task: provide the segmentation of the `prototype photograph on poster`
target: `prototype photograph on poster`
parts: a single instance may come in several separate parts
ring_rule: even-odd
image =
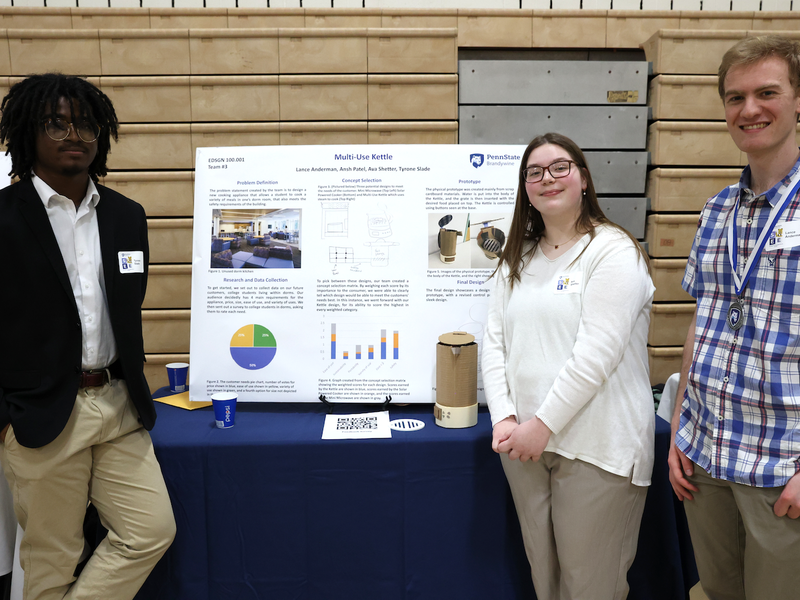
[[[478,212],[470,215],[469,237],[475,241],[470,246],[471,268],[480,268],[495,269],[506,243],[506,232],[510,228],[512,217],[511,213],[490,213]]]
[[[496,267],[506,241],[506,231],[510,226],[512,215],[508,213],[471,213],[454,211],[444,213],[434,212],[428,213],[428,269],[483,269]]]
[[[302,244],[301,229],[301,209],[273,208],[224,208],[212,210],[211,245],[210,268],[215,269],[299,269],[301,265]]]

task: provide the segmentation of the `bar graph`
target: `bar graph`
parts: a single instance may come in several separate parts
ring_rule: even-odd
[[[372,361],[376,360],[375,344],[372,340],[377,341],[378,333],[380,336],[380,360],[399,360],[400,344],[400,329],[379,328],[367,323],[347,323],[340,327],[338,323],[330,323],[329,356],[331,360],[361,360]],[[366,354],[361,350],[366,346]],[[348,341],[342,341],[346,337]],[[388,345],[391,344],[391,352]]]

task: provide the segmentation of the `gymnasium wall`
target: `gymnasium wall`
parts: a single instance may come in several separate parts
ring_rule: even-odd
[[[667,10],[638,10],[645,2],[614,3],[595,10],[587,2],[553,3],[566,9],[537,6],[543,2],[481,2],[482,8],[412,8],[385,8],[370,2],[293,4],[289,7],[239,1],[177,4],[100,2],[104,7],[57,5],[25,6],[0,0],[0,92],[28,73],[57,70],[87,77],[113,99],[122,124],[119,143],[113,146],[105,183],[142,203],[148,213],[152,253],[150,283],[144,309],[146,372],[153,389],[166,384],[165,363],[188,359],[191,274],[194,150],[199,146],[318,144],[464,143],[481,140],[492,127],[474,128],[476,118],[489,125],[504,114],[522,115],[529,128],[513,131],[491,143],[519,143],[514,135],[528,139],[559,122],[576,125],[575,139],[603,130],[587,147],[593,172],[608,182],[600,197],[610,215],[646,241],[657,290],[649,342],[652,382],[663,382],[678,366],[694,302],[679,286],[703,201],[734,180],[746,159],[728,137],[714,75],[723,52],[741,38],[768,30],[800,38],[800,14],[791,2],[667,2]],[[489,86],[496,96],[475,99],[481,83],[468,70],[489,66],[485,61],[500,61],[508,74]],[[567,97],[548,98],[547,62],[559,72],[574,68],[574,78],[560,78]],[[512,98],[518,82],[538,82],[522,100]],[[675,10],[678,5],[689,8],[741,6],[741,11]],[[638,91],[621,100],[608,91]]]

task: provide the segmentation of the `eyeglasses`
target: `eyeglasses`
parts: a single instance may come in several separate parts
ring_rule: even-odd
[[[44,129],[47,135],[54,141],[63,141],[69,136],[71,130],[75,130],[79,138],[86,143],[91,143],[98,139],[100,131],[96,125],[86,120],[81,121],[76,125],[58,117],[52,117],[44,120]]]
[[[569,175],[571,170],[571,164],[577,164],[572,161],[557,161],[545,167],[537,166],[533,166],[522,170],[522,174],[526,183],[536,183],[543,179],[545,171],[549,172],[552,177],[556,179],[565,177]]]

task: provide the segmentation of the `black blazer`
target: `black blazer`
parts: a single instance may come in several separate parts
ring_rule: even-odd
[[[45,209],[31,181],[27,179],[0,190],[0,280],[2,287],[0,294],[0,429],[10,422],[17,440],[25,447],[41,447],[53,441],[63,429],[71,413],[78,390],[81,368],[81,325],[72,289],[60,250]],[[149,254],[145,212],[139,204],[104,186],[96,185],[101,198],[96,208],[108,307],[123,374],[143,426],[149,430],[155,423],[155,409],[143,371],[144,355],[141,316],[141,306],[145,295]],[[118,255],[121,251],[142,251],[144,255],[144,273],[121,273]]]

